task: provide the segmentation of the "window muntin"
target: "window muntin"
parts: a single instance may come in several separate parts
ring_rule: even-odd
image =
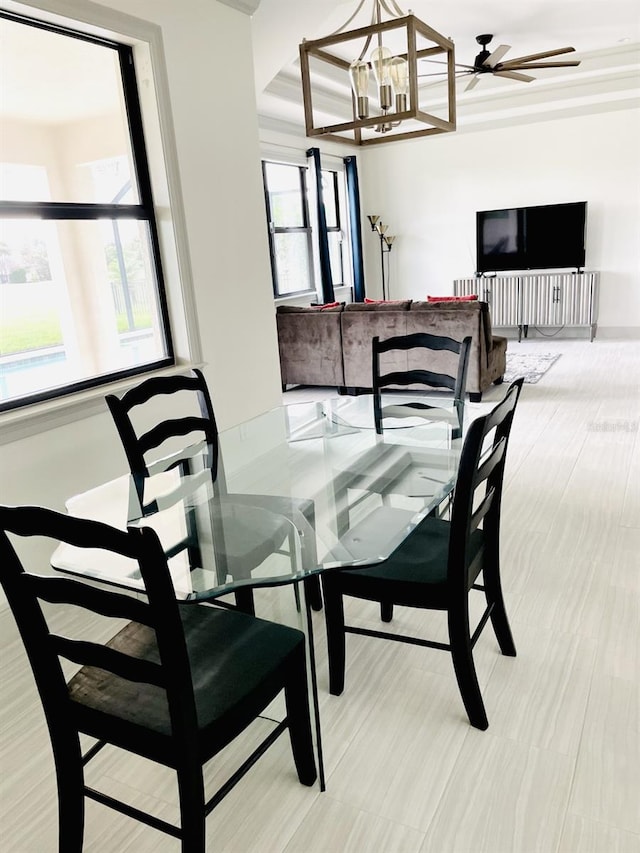
[[[131,48],[3,13],[0,17],[3,47],[0,74],[0,113],[5,131],[0,139],[0,411],[45,399],[173,362],[153,208]]]

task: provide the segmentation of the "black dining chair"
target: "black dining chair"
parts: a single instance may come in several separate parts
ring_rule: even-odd
[[[501,591],[499,547],[502,490],[507,447],[516,406],[523,382],[521,378],[511,384],[503,400],[489,413],[474,420],[470,425],[464,441],[449,520],[428,515],[389,558],[382,563],[363,568],[327,572],[322,575],[331,693],[338,696],[343,692],[345,676],[345,634],[350,633],[382,638],[450,651],[464,705],[471,723],[476,728],[487,729],[488,722],[475,670],[473,649],[486,623],[490,618],[502,653],[511,656],[516,654]],[[445,644],[424,639],[345,625],[344,597],[353,597],[381,603],[384,621],[392,621],[394,605],[442,611],[447,613],[449,642]],[[476,628],[471,633],[469,618],[469,595],[472,590],[484,591],[486,608]]]
[[[316,567],[317,561],[315,538],[315,507],[312,500],[298,497],[227,493],[223,462],[219,449],[218,431],[210,394],[202,372],[194,368],[188,374],[149,378],[120,397],[107,394],[106,401],[120,438],[134,480],[141,484],[154,468],[153,464],[171,444],[199,434],[206,444],[206,460],[219,501],[240,520],[246,515],[245,523],[239,525],[238,533],[241,555],[240,566],[229,565],[229,572],[233,575],[240,571],[246,573],[255,567],[247,564],[247,536],[255,535],[257,546],[253,551],[258,565],[271,553],[277,552],[273,543],[274,538],[282,543],[292,530],[290,522],[305,534],[299,537],[302,566]],[[314,576],[304,580],[308,604],[316,610],[323,608],[319,578]],[[235,591],[237,605],[249,613],[254,613],[252,589],[244,588]],[[270,535],[264,536],[265,511],[272,514],[274,528]],[[188,547],[193,555],[197,555],[197,537],[191,535]],[[190,414],[179,414],[186,411],[188,401],[191,405]],[[228,545],[230,525],[226,525],[226,539]],[[255,524],[250,514],[258,510]],[[232,554],[226,553],[225,558],[232,561]],[[187,523],[192,529],[194,523],[187,518]]]
[[[182,853],[205,853],[205,818],[287,728],[299,780],[303,785],[314,785],[316,772],[307,690],[304,635],[295,629],[265,621],[236,610],[227,610],[177,601],[167,562],[157,535],[151,528],[130,528],[126,533],[97,522],[67,516],[39,507],[0,507],[0,579],[23,641],[41,699],[51,741],[58,787],[59,853],[80,853],[83,847],[86,797],[181,840]],[[177,826],[86,785],[83,767],[108,744],[171,768],[176,772],[181,825]],[[67,578],[27,573],[20,558],[25,537],[42,537],[83,549],[98,549],[136,561],[145,586],[146,600]],[[287,713],[217,792],[205,800],[203,765],[237,738],[283,690]],[[62,624],[78,626],[82,620],[68,620],[68,612],[82,608],[96,622],[106,619],[130,620],[105,644],[86,639],[87,627],[80,637],[60,628]],[[61,661],[81,666],[68,682],[65,677]],[[88,735],[97,741],[82,755],[80,735]]]
[[[396,336],[382,340],[377,336],[372,339],[372,380],[374,415],[376,431],[382,434],[384,417],[413,417],[422,416],[432,421],[450,418],[450,414],[438,407],[418,400],[382,406],[382,393],[385,388],[409,387],[413,390],[418,386],[430,389],[450,391],[453,399],[455,420],[453,438],[461,437],[461,423],[466,384],[471,338],[467,337],[461,341],[428,333],[415,333]],[[384,365],[381,356],[385,357]]]

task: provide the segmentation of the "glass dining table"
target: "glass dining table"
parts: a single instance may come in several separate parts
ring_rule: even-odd
[[[393,406],[381,432],[375,432],[372,396],[359,395],[281,406],[219,433],[219,448],[196,443],[167,456],[151,467],[149,477],[122,476],[68,499],[68,514],[99,520],[121,529],[142,525],[155,529],[166,552],[177,598],[184,601],[211,602],[242,589],[294,585],[299,604],[300,626],[307,635],[309,672],[315,718],[321,789],[324,783],[312,620],[302,581],[323,572],[374,564],[385,560],[429,513],[437,511],[454,489],[462,444],[464,408],[450,400],[430,399],[419,415],[404,407],[405,397],[393,395]],[[134,591],[144,591],[137,569],[128,559],[61,545],[52,556],[52,566],[61,571]],[[211,462],[217,450],[217,470],[214,482]]]

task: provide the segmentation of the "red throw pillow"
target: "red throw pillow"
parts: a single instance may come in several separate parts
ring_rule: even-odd
[[[378,300],[365,297],[363,302],[366,304],[393,304],[407,301],[405,300]]]
[[[319,310],[338,307],[341,303],[335,300],[334,302],[322,304],[314,304],[312,303],[310,307],[315,308]]]
[[[478,300],[478,294],[470,294],[472,295],[454,296],[427,296],[427,302],[447,302],[470,301]]]

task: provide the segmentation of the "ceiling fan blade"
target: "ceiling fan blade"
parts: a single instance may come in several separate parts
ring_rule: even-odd
[[[486,67],[495,67],[499,63],[502,58],[512,47],[508,45],[499,45],[482,64]]]
[[[437,86],[441,86],[447,83],[447,81],[444,75],[440,75],[442,79],[438,80],[434,80],[424,83],[420,83],[420,91],[423,91],[425,89]],[[456,79],[463,76],[467,76],[472,72],[466,71],[462,71],[455,74]],[[432,75],[418,75],[419,80],[423,77]]]
[[[467,85],[464,90],[464,92],[470,91],[472,89],[478,84],[480,77],[480,75],[476,74],[471,79]]]
[[[521,65],[521,64],[571,52],[575,52],[575,48],[570,47],[563,48],[514,58],[506,61],[502,64],[507,66],[512,65]]]
[[[455,62],[455,68],[460,68],[472,70],[475,70],[475,66],[469,65]],[[427,62],[431,64],[438,64],[447,66],[449,62],[435,60],[423,59],[422,62]]]
[[[548,63],[528,63],[516,66],[509,64],[506,68],[502,65],[499,66],[498,70],[507,70],[512,71],[525,70],[532,70],[546,68],[574,67],[581,65],[580,61],[560,61],[562,62]]]
[[[494,72],[493,71],[493,76],[498,76],[521,81],[526,82],[530,82],[535,80],[535,78],[529,75],[523,74],[519,72],[510,70],[499,70]]]

